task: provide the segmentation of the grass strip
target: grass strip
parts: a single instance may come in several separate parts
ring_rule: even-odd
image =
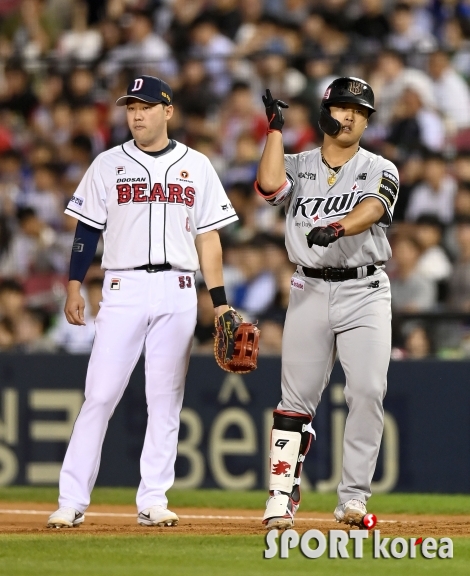
[[[20,535],[0,536],[0,563],[2,576],[42,576],[65,573],[69,576],[128,576],[136,574],[140,576],[170,574],[180,576],[253,576],[294,574],[298,576],[317,574],[324,576],[376,574],[408,576],[467,575],[470,558],[470,539],[454,538],[454,558],[426,560],[419,555],[416,559],[373,559],[370,539],[365,543],[363,559],[329,559],[326,553],[320,558],[313,560],[305,558],[298,549],[292,550],[288,559],[264,559],[265,542],[263,536],[214,536],[206,537],[186,535],[171,537],[158,533],[140,536],[93,536],[61,531],[41,536]],[[352,542],[347,547],[352,556]]]

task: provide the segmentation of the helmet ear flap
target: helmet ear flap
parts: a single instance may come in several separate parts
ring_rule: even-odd
[[[318,122],[319,126],[322,131],[330,136],[336,136],[340,131],[342,126],[340,122],[332,117],[330,112],[328,108],[322,103],[320,107],[320,117]]]

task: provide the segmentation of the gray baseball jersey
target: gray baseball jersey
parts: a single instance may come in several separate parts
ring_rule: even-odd
[[[353,158],[343,165],[337,174],[336,181],[331,187],[328,183],[329,170],[322,160],[320,148],[294,155],[285,155],[285,168],[290,186],[267,198],[272,205],[286,204],[286,245],[290,261],[311,268],[335,267],[340,268],[353,268],[386,261],[391,257],[391,250],[384,229],[391,223],[399,185],[397,168],[390,161],[360,148]],[[344,237],[326,247],[314,246],[309,248],[305,238],[312,227],[323,226],[341,219],[361,201],[369,197],[377,198],[384,205],[385,211],[381,221],[363,233],[353,236]]]
[[[366,276],[367,269],[363,268],[357,278],[338,282],[328,282],[322,279],[307,277],[300,266],[311,268],[357,268],[385,262],[392,256],[384,229],[391,224],[399,186],[397,168],[389,161],[360,148],[356,154],[335,173],[322,160],[320,149],[285,156],[287,183],[265,199],[273,205],[284,205],[286,214],[286,245],[290,260],[299,265],[292,278],[290,298],[284,327],[282,349],[282,397],[278,410],[314,416],[329,378],[337,353],[346,375],[345,397],[349,408],[345,429],[342,479],[338,488],[339,504],[353,499],[368,500],[383,430],[383,406],[391,345],[391,325],[390,284],[386,274],[380,265],[373,275]],[[343,218],[359,203],[369,197],[377,198],[385,208],[382,219],[361,234],[341,237],[327,247],[308,247],[306,236],[313,227],[327,225]]]

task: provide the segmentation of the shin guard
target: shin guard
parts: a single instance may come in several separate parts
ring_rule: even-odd
[[[300,477],[303,463],[310,446],[312,437],[315,433],[311,425],[311,416],[290,412],[274,410],[274,422],[271,437],[270,464],[270,474],[269,487],[270,495],[263,520],[266,524],[269,519],[275,517],[292,518],[300,505]]]

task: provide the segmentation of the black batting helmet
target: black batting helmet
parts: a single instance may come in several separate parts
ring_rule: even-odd
[[[369,116],[375,111],[374,104],[374,94],[370,85],[360,78],[350,77],[343,77],[335,79],[328,87],[321,102],[319,125],[322,131],[331,136],[337,135],[341,129],[341,123],[332,117],[329,110],[329,107],[338,103],[353,103],[361,105],[367,108],[369,112]]]

